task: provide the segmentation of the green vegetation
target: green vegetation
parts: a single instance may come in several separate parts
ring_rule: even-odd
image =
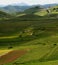
[[[3,18],[0,18],[0,49],[5,49],[12,50],[10,49],[17,50],[26,50],[27,52],[27,53],[16,59],[16,60],[9,63],[3,64],[4,65],[57,65],[58,63],[58,9],[57,11],[53,11],[58,8],[54,7],[50,8],[47,9],[49,10],[41,8],[36,6],[34,9],[34,7],[26,10],[21,14],[19,14],[13,17],[10,16],[5,18],[1,17]],[[2,13],[4,17],[3,11],[1,14],[2,17]],[[47,12],[48,10],[49,12],[49,13]],[[9,19],[6,19],[7,18]]]
[[[10,14],[0,11],[0,18],[6,18],[10,17]]]

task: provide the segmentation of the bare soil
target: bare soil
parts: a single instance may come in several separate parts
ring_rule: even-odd
[[[12,51],[11,51],[8,53],[4,55],[0,56],[0,65],[11,62],[15,60],[23,55],[28,51],[24,50],[14,50]]]

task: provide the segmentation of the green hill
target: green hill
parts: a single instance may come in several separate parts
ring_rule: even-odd
[[[25,50],[27,51],[26,54],[20,57],[19,57],[13,61],[9,63],[5,64],[6,65],[58,65],[58,17],[57,19],[58,14],[56,13],[57,14],[52,13],[51,8],[48,8],[48,10],[50,10],[49,14],[47,11],[47,9],[42,9],[37,7],[34,8],[31,8],[25,11],[24,14],[24,15],[19,14],[12,18],[8,19],[1,19],[0,22],[0,49],[6,49],[21,50]],[[0,59],[0,63],[1,61],[2,63],[4,59],[2,59],[2,61]],[[7,16],[8,15],[4,14],[3,15],[7,15],[5,16],[6,18]],[[2,14],[1,15],[2,16]]]
[[[11,45],[13,40],[14,44],[17,44],[15,45],[19,44],[19,45],[24,43],[25,42],[33,40],[39,38],[44,37],[48,36],[47,37],[51,35],[53,35],[57,33],[56,31],[58,30],[58,25],[57,27],[58,22],[57,21],[58,19],[54,18],[55,19],[49,18],[47,16],[47,18],[35,15],[33,15],[27,14],[29,15],[25,15],[20,17],[13,18],[8,20],[0,20],[0,41],[2,45],[8,45],[6,44],[11,43]],[[22,40],[24,41],[21,41]]]
[[[23,12],[19,12],[18,11],[17,16],[20,16],[30,14],[30,15],[33,14],[40,16],[44,16],[49,15],[47,16],[52,15],[51,17],[58,14],[58,6],[54,6],[49,8],[44,8],[41,6],[35,6],[33,7],[32,7],[28,9],[27,9]],[[48,12],[49,12],[49,13],[48,14]]]
[[[39,6],[35,6],[33,7],[28,9],[24,11],[26,14],[32,14],[36,12],[41,10],[43,8]]]
[[[0,18],[3,18],[6,17],[4,18],[9,17],[11,16],[9,14],[2,11],[0,11]]]

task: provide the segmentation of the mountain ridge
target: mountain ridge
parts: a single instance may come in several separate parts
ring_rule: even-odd
[[[29,5],[25,3],[19,3],[21,4],[17,3],[19,4],[13,4],[1,7],[3,6],[1,4],[0,9],[0,11],[2,11],[12,14],[16,14],[18,12],[22,12],[27,9],[37,6],[40,6],[44,8],[48,8],[53,6],[57,6],[58,4],[53,3],[55,4],[51,4],[39,5],[41,4],[37,5]]]

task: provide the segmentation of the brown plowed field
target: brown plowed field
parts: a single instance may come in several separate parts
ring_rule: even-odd
[[[11,62],[15,60],[23,55],[28,51],[24,50],[15,50],[13,51],[12,51],[2,56],[0,56],[0,65],[3,64]]]

